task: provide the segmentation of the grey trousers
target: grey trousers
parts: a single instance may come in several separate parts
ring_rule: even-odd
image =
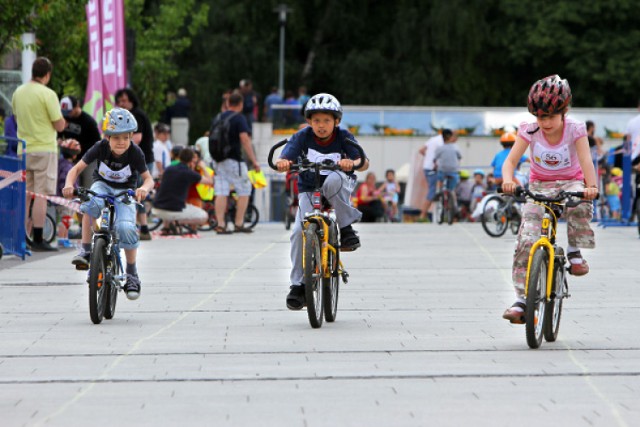
[[[359,221],[363,214],[351,205],[351,195],[356,183],[355,179],[351,179],[343,172],[336,171],[329,174],[324,183],[322,189],[322,193],[329,201],[334,208],[337,222],[341,229],[355,222]],[[302,221],[307,213],[313,210],[311,201],[312,192],[299,193],[299,208],[294,222],[290,239],[291,243],[291,256],[292,268],[290,276],[291,285],[301,285],[303,276],[302,257],[303,246],[302,231]]]

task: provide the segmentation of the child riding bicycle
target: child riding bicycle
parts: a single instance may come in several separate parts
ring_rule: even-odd
[[[345,139],[355,140],[352,134],[345,130],[339,128],[342,115],[342,107],[338,100],[330,94],[321,93],[312,97],[306,104],[305,117],[310,126],[300,130],[291,137],[276,163],[279,172],[287,172],[293,162],[304,156],[313,162],[319,162],[325,159],[332,160],[338,164],[343,171],[323,171],[324,181],[322,187],[323,196],[329,201],[334,209],[340,229],[341,242],[341,251],[352,251],[360,247],[360,241],[351,224],[360,220],[362,214],[351,205],[350,197],[355,185],[354,162],[366,162],[360,170],[368,169],[368,159],[361,159],[356,149],[346,144]],[[309,171],[300,173],[298,177],[299,199],[299,206],[291,237],[291,253],[292,269],[290,277],[291,285],[286,301],[288,309],[299,310],[303,308],[305,303],[305,292],[302,280],[303,275],[302,260],[302,240],[301,225],[305,214],[312,211],[311,193],[314,189],[315,174]],[[347,158],[342,158],[344,153]]]
[[[69,172],[63,190],[63,195],[68,198],[73,196],[73,184],[77,178],[88,165],[95,161],[97,165],[93,175],[92,191],[102,194],[115,194],[126,189],[135,189],[135,197],[140,203],[154,187],[154,181],[146,166],[144,154],[140,148],[131,142],[133,132],[137,130],[137,123],[134,117],[127,109],[114,108],[106,113],[101,127],[107,138],[95,144]],[[125,250],[127,279],[124,288],[127,298],[134,300],[140,296],[141,283],[137,273],[136,260],[139,238],[136,226],[136,206],[132,204],[117,203],[117,213],[115,227],[119,237],[120,245]],[[83,214],[82,223],[82,248],[72,261],[78,270],[87,270],[90,265],[92,226],[100,215],[105,203],[103,199],[95,197],[83,203],[80,208]],[[136,189],[138,174],[144,180],[142,185]]]
[[[513,174],[528,145],[531,161],[529,191],[552,198],[562,191],[584,191],[584,199],[593,200],[598,196],[597,182],[584,123],[566,117],[572,97],[568,82],[557,75],[553,75],[538,81],[531,87],[528,98],[528,111],[536,117],[536,122],[524,122],[519,127],[515,144],[509,153],[502,169],[503,179],[502,188],[505,193],[512,194],[517,186]],[[503,317],[513,323],[524,324],[525,301],[524,292],[530,248],[539,236],[544,207],[528,201],[522,211],[523,222],[519,232],[513,262],[512,274],[516,295],[516,302],[504,312]],[[583,258],[579,248],[595,248],[594,233],[590,226],[592,215],[592,204],[583,203],[565,210],[568,233],[567,257],[570,263],[569,273],[579,276],[589,273],[589,266]]]

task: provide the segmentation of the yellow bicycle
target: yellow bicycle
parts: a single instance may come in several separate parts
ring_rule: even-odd
[[[581,203],[591,203],[591,200],[575,200],[584,198],[584,192],[560,192],[555,198],[532,193],[528,190],[518,187],[514,193],[518,197],[525,195],[544,208],[544,212],[541,224],[540,237],[532,246],[530,250],[526,276],[525,289],[526,306],[525,315],[525,324],[527,344],[531,348],[537,348],[541,345],[543,337],[546,341],[551,342],[555,341],[558,335],[562,309],[564,299],[570,297],[567,278],[568,267],[564,249],[556,243],[556,232],[558,221],[562,214],[565,207],[574,207]]]

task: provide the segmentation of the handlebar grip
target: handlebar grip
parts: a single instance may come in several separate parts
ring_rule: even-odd
[[[346,137],[345,142],[348,144],[352,146],[359,152],[360,158],[360,165],[354,170],[359,170],[363,168],[365,164],[366,156],[363,149],[362,148],[359,144],[352,140]]]
[[[273,160],[273,156],[276,149],[280,147],[285,145],[288,141],[289,140],[285,139],[277,143],[272,147],[271,148],[268,154],[268,163],[271,169],[275,170],[276,171],[278,170],[276,166],[274,165]]]

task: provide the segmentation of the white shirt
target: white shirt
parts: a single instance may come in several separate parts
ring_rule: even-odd
[[[153,150],[155,162],[161,163],[163,170],[170,165],[171,161],[171,152],[172,144],[170,140],[163,142],[155,139],[153,146]],[[158,178],[158,170],[154,167],[152,175],[154,178]]]
[[[443,136],[440,134],[429,139],[425,144],[426,150],[423,163],[423,169],[428,170],[435,170],[435,156],[437,148],[444,145],[444,141]]]
[[[636,158],[640,153],[640,114],[629,121],[627,127],[626,134],[630,135],[631,147],[631,156],[632,160]]]

